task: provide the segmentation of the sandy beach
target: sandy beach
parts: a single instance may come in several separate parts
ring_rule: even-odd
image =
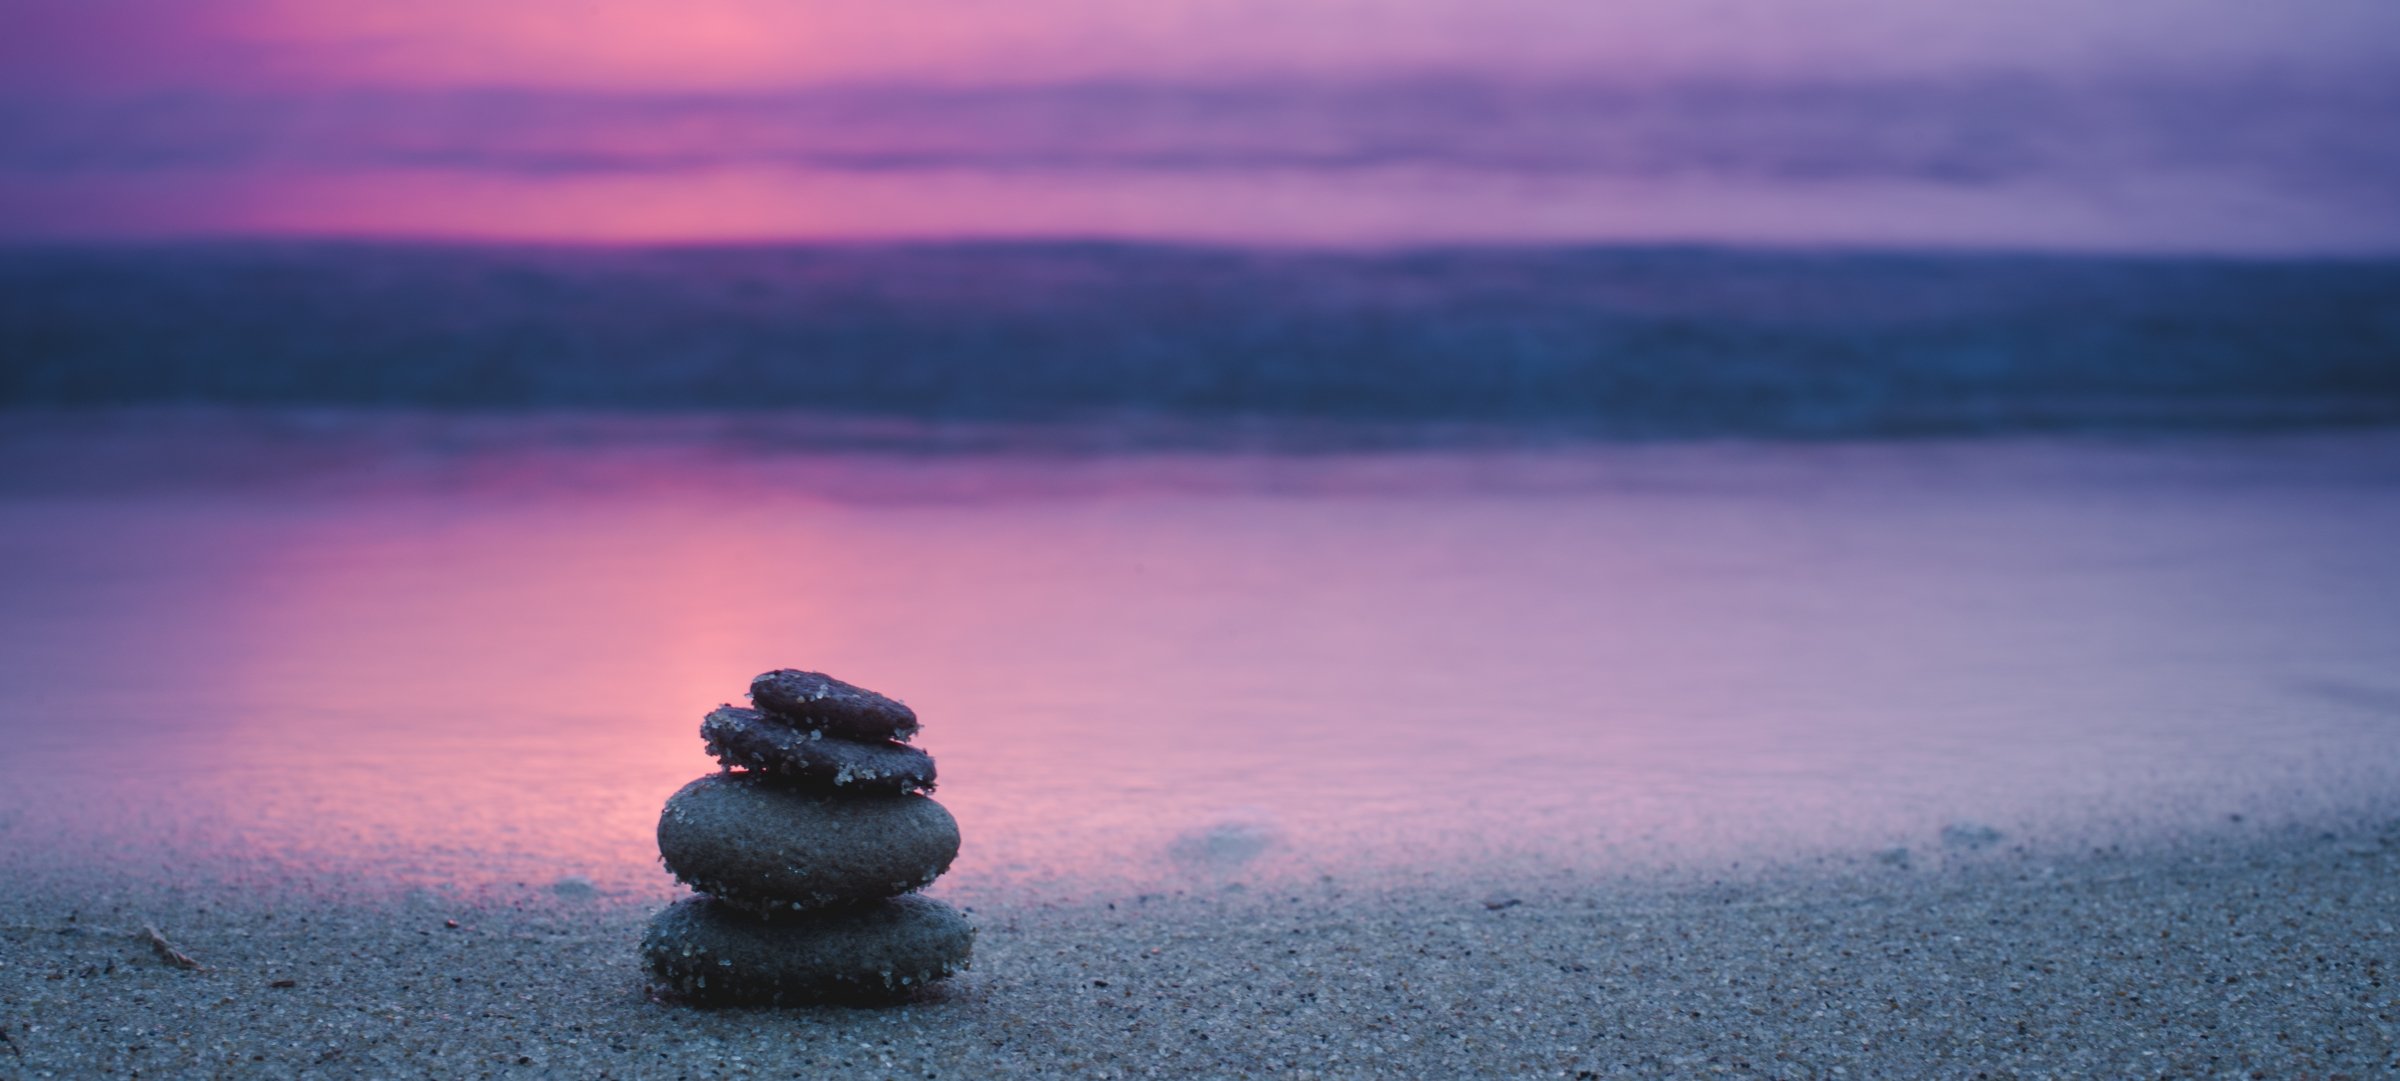
[[[346,1076],[1343,1077],[2367,1077],[2400,1068],[2400,998],[2388,982],[2400,962],[2400,821],[2332,829],[2227,826],[2222,835],[2142,852],[2099,850],[2064,858],[1999,847],[1906,866],[1868,857],[1836,866],[1618,878],[1562,870],[1496,882],[1477,874],[1383,882],[1243,883],[1071,901],[1004,892],[960,895],[982,928],[975,971],[913,1004],[891,1009],[699,1010],[648,993],[634,953],[642,919],[667,895],[596,895],[572,882],[468,904],[420,892],[377,902],[338,901],[340,883],[109,884],[66,872],[16,874],[3,889],[0,1074],[11,1076]],[[147,937],[148,925],[200,967],[184,968]]]

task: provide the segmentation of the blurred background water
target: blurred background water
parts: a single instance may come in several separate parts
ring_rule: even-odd
[[[2400,811],[2400,616],[2389,540],[2400,527],[2400,443],[2383,433],[2102,442],[1683,443],[1526,449],[1074,451],[993,444],[955,452],[776,450],[681,427],[457,428],[442,419],[313,425],[170,414],[19,426],[5,456],[12,481],[76,465],[76,480],[1,493],[1,805],[11,861],[188,878],[255,872],[474,892],[576,876],[640,897],[663,891],[648,839],[662,797],[704,769],[697,718],[768,667],[811,664],[905,696],[919,711],[969,848],[945,889],[1161,889],[1318,875],[1524,874],[1849,861],[1908,848],[1917,867],[1975,855],[1983,829],[2036,853],[2340,822]]]
[[[1233,422],[1499,426],[1509,437],[1879,436],[2056,429],[2130,430],[2387,422],[2400,412],[2400,262],[1553,248],[1310,253],[1091,244],[630,250],[440,248],[255,243],[0,253],[0,399],[26,406],[241,406],[488,410],[799,411],[838,419],[1100,423],[1132,441],[1174,440]]]

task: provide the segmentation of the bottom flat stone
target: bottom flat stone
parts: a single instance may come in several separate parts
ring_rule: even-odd
[[[675,903],[654,917],[641,947],[646,967],[655,978],[686,1000],[709,1005],[789,1005],[894,1002],[927,984],[968,967],[975,931],[963,914],[941,901],[909,894],[848,908],[761,917],[700,895]]]

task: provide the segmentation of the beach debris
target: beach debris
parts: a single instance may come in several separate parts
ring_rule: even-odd
[[[173,967],[189,970],[202,970],[205,966],[178,948],[166,938],[160,930],[153,925],[144,924],[141,935],[160,959]]]
[[[1481,903],[1486,910],[1493,911],[1499,911],[1523,905],[1522,899],[1502,894],[1492,894],[1485,897]]]
[[[599,892],[597,885],[587,877],[576,875],[570,875],[559,878],[551,884],[550,889],[554,895],[564,900],[577,901],[588,900],[597,896]]]
[[[1944,827],[1940,835],[1942,843],[1947,847],[1977,850],[1988,847],[1999,842],[2005,836],[2002,832],[1989,826],[1978,823],[1961,821]]]
[[[753,709],[722,705],[704,718],[700,735],[724,771],[696,779],[668,798],[657,829],[660,852],[669,872],[698,892],[655,915],[641,946],[646,969],[676,1000],[711,1005],[795,1005],[828,1002],[877,1003],[902,1001],[921,987],[967,968],[976,931],[964,913],[941,901],[915,894],[949,868],[961,844],[956,822],[928,793],[936,781],[932,756],[904,744],[921,730],[914,711],[893,699],[818,673],[784,669],[763,674],[751,682]]]
[[[1278,836],[1272,825],[1262,821],[1233,819],[1179,835],[1169,846],[1169,855],[1178,862],[1197,869],[1222,873],[1233,871],[1257,858],[1275,845]]]

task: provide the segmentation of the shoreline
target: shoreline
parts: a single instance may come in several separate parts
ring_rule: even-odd
[[[1411,423],[1241,416],[1172,419],[1124,412],[1040,421],[923,420],[786,411],[552,410],[452,412],[404,409],[140,407],[0,409],[0,497],[19,512],[58,504],[213,505],[260,499],[304,505],[359,505],[403,499],[593,501],[605,498],[713,497],[771,487],[798,503],[838,507],[953,506],[989,499],[1088,499],[1132,493],[1197,497],[1502,495],[1546,497],[1772,490],[1800,486],[1971,484],[1983,487],[2256,484],[2306,472],[2311,482],[2387,486],[2400,459],[2400,414],[2311,424],[2275,421],[2215,427],[2073,425],[2026,428],[1780,437],[1735,433],[1682,437],[1619,437],[1573,426],[1442,422]]]
[[[646,995],[634,952],[651,900],[560,889],[505,903],[413,896],[361,904],[242,888],[126,882],[102,892],[67,885],[77,875],[18,874],[0,888],[0,1076],[739,1076],[841,1071],[842,1076],[1760,1076],[2320,1076],[2382,1072],[2399,1065],[2400,821],[2330,833],[2294,829],[2060,858],[2013,851],[1912,869],[1768,870],[1709,881],[1573,873],[1500,884],[1465,873],[1393,886],[1330,880],[1066,901],[977,889],[966,901],[982,931],[973,972],[895,1009],[695,1010]],[[203,969],[178,968],[143,932],[150,925]]]

